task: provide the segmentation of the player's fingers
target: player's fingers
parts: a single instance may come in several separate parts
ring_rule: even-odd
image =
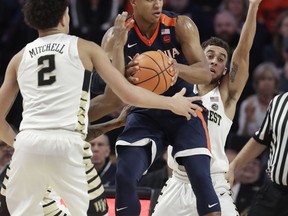
[[[172,86],[176,83],[178,78],[179,72],[173,69],[175,68],[171,67],[169,69],[169,74],[173,75],[172,78],[171,86]]]
[[[184,88],[186,87],[182,88],[180,92],[178,93],[183,96],[186,92],[186,88]]]
[[[126,28],[127,30],[131,28],[135,21],[133,20],[135,19],[131,19],[126,25]]]
[[[127,67],[125,71],[126,78],[127,77],[128,77],[132,76],[136,73],[140,71],[139,65],[132,65],[134,66],[130,65],[132,66]]]
[[[122,24],[126,22],[125,21],[127,17],[128,13],[125,11],[120,14],[118,14],[114,22],[114,25],[117,26]]]
[[[203,110],[204,109],[200,106],[194,103],[191,103],[191,108],[194,110],[198,110],[202,112]]]
[[[191,112],[191,111],[187,113],[189,114],[186,114],[186,119],[189,120],[191,119]]]
[[[190,97],[191,101],[192,102],[197,101],[201,101],[202,99],[202,97],[200,96],[192,96],[194,97]]]
[[[120,17],[122,15],[118,14],[115,19],[114,24],[114,26],[118,26]]]
[[[138,65],[139,67],[139,62],[136,60],[132,59],[126,66],[126,69],[132,67],[137,66]]]
[[[127,18],[128,13],[126,11],[122,12],[122,13],[120,17],[119,22],[122,24],[124,24]]]
[[[176,63],[178,62],[174,59],[173,58],[169,58],[169,62],[168,60],[169,65]]]
[[[127,77],[127,80],[130,82],[134,84],[138,82],[139,80],[140,79],[132,76],[128,76],[130,77]]]
[[[133,61],[137,56],[141,55],[138,53],[137,52],[133,58]]]
[[[194,109],[191,109],[190,112],[190,114],[194,116],[194,117],[198,117],[198,116]]]

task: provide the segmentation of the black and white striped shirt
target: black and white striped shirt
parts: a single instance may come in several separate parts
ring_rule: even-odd
[[[264,120],[260,129],[254,134],[254,139],[260,143],[265,145],[270,148],[270,152],[267,167],[268,174],[270,175],[272,181],[276,183],[276,184],[288,186],[288,92],[281,94],[274,97],[269,106]]]

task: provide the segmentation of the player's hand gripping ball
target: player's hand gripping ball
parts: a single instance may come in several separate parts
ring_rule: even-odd
[[[139,62],[139,70],[131,75],[136,78],[138,78],[138,81],[134,81],[135,85],[142,87],[155,93],[160,94],[164,93],[170,87],[172,83],[172,79],[175,73],[172,69],[174,64],[171,64],[167,55],[160,51],[147,51],[137,56],[134,60]]]

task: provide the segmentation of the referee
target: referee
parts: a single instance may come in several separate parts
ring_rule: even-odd
[[[231,185],[234,180],[234,172],[236,168],[246,163],[260,155],[266,148],[269,148],[270,152],[266,171],[267,177],[265,182],[256,197],[256,199],[252,204],[248,216],[288,216],[288,92],[285,93],[281,94],[274,97],[269,106],[264,120],[261,127],[239,153],[230,165],[230,167],[227,178]]]

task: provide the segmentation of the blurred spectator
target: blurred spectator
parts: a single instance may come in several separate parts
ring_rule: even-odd
[[[253,86],[256,93],[252,95],[247,98],[240,104],[239,123],[239,128],[237,134],[243,136],[252,136],[261,125],[266,113],[267,108],[271,99],[274,97],[277,92],[277,89],[279,81],[279,73],[276,67],[273,63],[261,63],[255,70],[253,76]]]
[[[281,12],[288,9],[288,1],[286,0],[263,0],[259,6],[258,15],[258,19],[259,21],[264,23],[269,32],[271,33],[274,31],[274,27],[275,21],[278,17]]]
[[[20,50],[29,42],[37,38],[37,32],[28,27],[24,24],[24,20],[22,12],[22,7],[24,0],[0,0],[0,55],[0,87],[2,84],[2,82],[5,75],[6,68],[13,55]],[[22,98],[19,93],[7,117],[7,121],[12,124],[17,128],[18,128],[22,119]]]
[[[70,0],[70,11],[69,9],[70,15],[70,33],[83,38],[88,39],[88,34],[90,30],[90,24],[89,19],[91,19],[91,11],[94,7],[90,4],[90,0]],[[97,0],[96,3],[98,2]]]
[[[241,32],[242,26],[246,18],[246,16],[248,8],[248,1],[246,0],[225,0],[222,7],[227,10],[231,12],[234,16],[236,19],[238,32]]]
[[[31,41],[37,37],[37,32],[27,27],[24,23],[23,15],[21,10],[24,0],[0,0],[0,6],[1,4],[0,11],[0,75],[3,79],[8,63],[14,54],[24,47],[26,43]]]
[[[236,170],[235,175],[235,179],[234,184],[231,189],[232,193],[232,197],[235,202],[238,212],[242,215],[244,211],[248,209],[252,203],[257,191],[259,190],[263,182],[261,170],[261,162],[260,158],[257,158],[250,162],[250,163],[243,166]],[[230,164],[231,163],[237,155],[240,149],[236,149],[232,148],[227,148],[225,151]]]
[[[279,16],[275,23],[275,27],[273,33],[273,43],[269,46],[266,49],[265,56],[265,60],[268,61],[273,61],[278,67],[282,67],[284,65],[285,61],[284,57],[283,52],[288,51],[287,42],[283,39],[288,38],[288,9],[287,9],[279,15]]]
[[[285,63],[284,67],[280,70],[280,77],[279,88],[278,88],[280,92],[288,92],[288,37],[287,39],[287,49],[284,53]]]
[[[236,19],[233,14],[230,11],[222,9],[224,10],[219,10],[216,14],[214,20],[214,28],[215,36],[220,38],[229,44],[232,53],[236,47],[238,43],[240,35],[237,28],[237,23]],[[231,63],[227,63],[228,66]]]
[[[172,11],[176,13],[181,15],[185,15],[191,18],[195,23],[197,25],[201,41],[205,41],[213,35],[213,24],[214,10],[212,11],[205,11],[202,6],[192,1],[188,0],[167,0],[167,1],[163,8],[165,10]]]
[[[0,141],[0,189],[1,187],[3,182],[6,174],[7,167],[8,167],[13,154],[14,150],[11,146],[9,146],[1,140]]]
[[[88,16],[89,23],[90,29],[88,37],[88,39],[93,41],[100,45],[101,43],[102,38],[106,31],[112,26],[117,15],[120,11],[120,1],[118,0],[89,0],[90,2],[90,9],[91,7],[90,13]]]
[[[2,170],[9,161],[11,160],[14,149],[10,146],[7,145],[7,144],[0,140],[0,173]]]
[[[91,148],[93,155],[91,159],[93,164],[99,175],[104,186],[111,186],[115,185],[115,180],[116,166],[114,165],[110,159],[110,145],[109,138],[107,135],[103,134],[103,135],[97,137],[90,141],[91,147]]]
[[[220,4],[221,6],[222,0],[212,0],[214,1],[208,0],[193,0],[193,2],[199,5],[204,9],[202,10],[209,11],[216,11],[219,6]]]

